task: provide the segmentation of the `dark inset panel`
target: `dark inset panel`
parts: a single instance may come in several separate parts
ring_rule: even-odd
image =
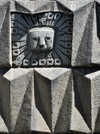
[[[73,20],[73,14],[70,12],[66,14],[59,12],[48,12],[44,13],[36,14],[32,14],[12,13],[11,15],[11,19],[12,39],[12,48],[13,66],[16,67],[28,67],[45,66],[43,67],[49,66],[47,67],[56,66],[70,66],[71,59],[72,43]]]

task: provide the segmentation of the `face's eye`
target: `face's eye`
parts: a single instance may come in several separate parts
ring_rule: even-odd
[[[37,37],[33,37],[33,40],[36,41],[39,39]]]
[[[46,40],[50,40],[51,39],[48,35],[46,38]]]

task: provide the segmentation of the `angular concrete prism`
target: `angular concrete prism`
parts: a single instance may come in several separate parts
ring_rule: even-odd
[[[10,25],[10,20],[11,22],[10,17],[10,3],[9,1],[7,2],[2,5],[0,5],[0,67],[11,67],[12,65],[12,56],[11,52],[12,54],[11,47],[11,33],[10,28],[11,30]]]
[[[91,110],[91,81],[86,77],[79,72],[75,70],[74,73],[74,83],[75,99],[75,105],[78,110],[78,112],[79,110],[84,119],[90,129],[91,129],[91,117],[92,119]]]
[[[71,113],[72,109],[72,104],[73,83],[71,69],[61,68],[63,69],[57,68],[46,69],[40,68],[35,68],[35,73],[33,69],[10,69],[9,71],[5,70],[2,69],[0,75],[0,82],[5,84],[0,85],[0,103],[1,111],[0,111],[2,119],[3,119],[8,130],[8,132],[17,132],[34,131],[49,132],[47,133],[53,132],[57,133],[66,132],[70,130]]]
[[[0,127],[0,132],[9,132],[17,133],[29,131],[36,131],[45,132],[52,133],[50,132],[57,133],[67,133],[72,131],[74,132],[83,133],[100,132],[99,126],[100,122],[100,103],[99,99],[100,97],[100,90],[99,92],[100,84],[100,71],[96,71],[99,69],[75,69],[73,70],[65,68],[43,68],[27,69],[23,69],[17,68],[19,69],[0,69],[0,84],[0,99],[0,113],[1,117],[0,122],[3,124],[1,129]],[[73,76],[72,74],[73,71]]]
[[[99,60],[100,52],[100,46],[99,48],[100,42],[99,44],[100,38],[99,30],[100,20],[99,14],[100,4],[98,2],[90,0],[90,1],[84,1],[84,3],[86,2],[86,4],[83,4],[85,6],[82,6],[78,9],[77,10],[75,9],[74,13],[73,34],[72,52],[72,63],[71,63],[73,67],[86,67],[91,66],[100,65],[100,58]],[[74,4],[73,7],[75,6],[76,9],[76,7]],[[82,3],[79,4],[80,6]],[[76,1],[77,5],[78,3]]]
[[[100,133],[100,71],[97,71],[90,74],[87,74],[86,76],[91,82],[91,103],[92,105],[91,106],[92,120],[91,119],[92,123],[91,126],[92,124],[92,132],[99,133]]]
[[[87,125],[93,134],[94,133],[100,133],[100,126],[99,128],[100,124],[100,71],[96,71],[99,69],[94,70],[96,69],[77,69],[79,70],[74,70],[74,76],[75,92],[75,103],[76,107],[83,117],[83,118],[87,124]]]
[[[86,5],[85,6],[80,8],[79,10],[75,11],[74,16],[74,23],[73,36],[72,57],[72,66],[89,66],[91,65],[92,47],[93,43],[92,41],[93,35],[92,33],[93,29],[94,13],[94,4],[93,2]]]
[[[32,79],[33,69],[12,69],[8,71],[8,72],[3,75],[2,74],[3,71],[6,71],[2,69],[2,70],[0,69],[1,75],[0,79],[0,83],[6,83],[4,84],[0,84],[0,88],[1,110],[1,116],[3,119],[7,127],[9,132],[12,132],[16,130],[16,126],[17,127],[17,131],[19,131],[23,129],[23,126],[25,130],[24,131],[30,128],[30,120],[28,119],[23,116],[26,116],[24,115],[21,116],[27,121],[29,120],[29,121],[25,128],[25,121],[24,123],[24,127],[23,124],[18,125],[20,116],[23,103],[27,90],[29,90],[32,85],[31,84]],[[30,117],[31,111],[31,107],[27,108],[29,117]],[[25,112],[27,112],[26,110]]]
[[[59,133],[63,133],[67,132],[70,128],[71,115],[72,107],[72,90],[73,86],[72,81],[72,76],[71,71],[70,69],[66,69],[62,68],[63,69],[57,68],[48,68],[42,69],[44,68],[38,69],[39,68],[35,69],[34,83],[35,99],[35,103],[37,108],[41,114],[45,121],[51,131],[52,132]]]

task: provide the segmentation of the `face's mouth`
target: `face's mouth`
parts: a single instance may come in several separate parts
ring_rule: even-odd
[[[53,49],[52,45],[48,46],[48,44],[42,44],[44,45],[38,44],[35,48],[34,46],[34,42],[33,45],[31,43],[30,49],[31,51],[40,52],[47,52],[45,51],[49,52],[47,51],[52,51]]]
[[[49,47],[51,48],[45,48],[44,46],[40,46],[40,47],[32,49],[31,50],[31,51],[38,52],[48,52],[53,50],[53,48]]]
[[[39,48],[41,49],[45,49],[45,45],[40,45]]]

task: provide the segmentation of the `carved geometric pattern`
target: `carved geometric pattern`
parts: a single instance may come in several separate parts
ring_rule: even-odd
[[[46,69],[35,69],[34,80],[36,81],[34,81],[35,103],[37,108],[41,114],[49,128],[51,132],[58,133],[64,132],[64,133],[68,131],[71,118],[72,104],[72,77],[71,70],[69,69],[61,69],[57,68],[57,69],[52,68],[48,68]]]
[[[2,1],[0,0],[0,68],[0,78],[0,134],[7,133],[33,133],[37,134],[42,133],[56,134],[58,133],[62,134],[66,133],[86,133],[90,134],[96,133],[100,133],[100,68],[80,68],[81,67],[95,66],[100,66],[100,4],[100,0],[83,0],[79,1],[65,0],[55,0],[37,1],[8,0]],[[44,67],[42,68],[29,68],[31,67]],[[17,69],[6,67],[18,67]],[[62,67],[71,67],[69,68],[61,68]],[[11,65],[13,60],[13,66]],[[45,67],[51,67],[49,68],[43,68]],[[58,66],[59,68],[53,68]],[[78,66],[79,68],[73,68]],[[25,68],[18,68],[23,67]]]
[[[34,69],[22,69],[18,68],[20,69],[10,69],[10,70],[6,72],[6,69],[3,75],[1,73],[0,77],[1,75],[0,83],[1,81],[6,83],[6,85],[0,86],[0,92],[2,95],[6,93],[6,95],[1,97],[1,103],[2,111],[1,115],[7,127],[9,132],[15,132],[30,131],[34,131],[53,132],[62,132],[62,131],[66,132],[69,127],[69,123],[71,119],[71,115],[72,99],[72,76],[71,71],[72,70],[63,68],[63,69],[58,68],[58,69],[49,68],[45,69],[36,69],[34,73]],[[58,96],[54,97],[56,93]],[[63,128],[61,124],[62,122],[63,124]],[[61,120],[63,121],[60,123],[60,119]],[[46,71],[46,75],[44,71],[44,70]],[[67,82],[65,81],[68,80]],[[2,106],[4,105],[5,107]]]
[[[11,22],[10,14],[9,9],[10,11],[10,3],[8,0],[7,2],[2,5],[2,7],[0,4],[0,67],[11,67],[12,65],[12,61],[11,56],[12,58],[11,53],[11,48],[10,50],[11,46],[10,47],[11,39],[11,35],[10,20]]]
[[[93,133],[100,133],[100,71],[98,71],[98,68],[93,68],[91,69],[78,69],[74,70],[74,80],[75,88],[74,86],[75,90],[74,89],[75,93],[75,101],[76,99],[75,105],[78,110],[81,114],[88,127],[92,132]]]
[[[83,67],[94,66],[100,63],[100,57],[99,59],[100,54],[99,39],[97,35],[98,33],[97,27],[99,24],[97,20],[99,18],[97,18],[95,2],[93,2],[89,1],[91,2],[87,4],[75,12],[74,16],[73,33],[73,41],[72,56],[72,60],[71,65],[74,67]],[[81,25],[83,21],[84,23],[85,24]]]
[[[60,12],[50,12],[35,14],[30,14],[12,13],[11,17],[12,37],[12,49],[13,65],[16,66],[20,67],[24,67],[47,66],[70,66],[71,62],[72,41],[73,18],[73,14],[68,9],[68,13],[64,14]]]
[[[72,70],[67,68],[45,68],[27,69],[23,69],[20,68],[16,69],[9,69],[11,70],[4,69],[0,69],[0,83],[5,83],[0,86],[0,121],[3,125],[0,128],[0,132],[10,132],[14,133],[30,131],[53,133],[66,133],[70,132],[89,133],[93,132],[100,133],[100,127],[99,129],[100,121],[100,90],[99,92],[100,84],[100,71],[96,71],[99,70],[95,68],[91,70],[87,69],[76,69]]]

